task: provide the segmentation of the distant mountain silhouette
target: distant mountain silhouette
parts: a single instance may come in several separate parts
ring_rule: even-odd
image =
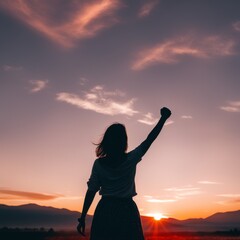
[[[41,206],[34,204],[29,204],[18,206],[9,206],[0,204],[0,228],[4,227],[35,228],[53,228],[57,230],[63,229],[68,230],[75,230],[77,223],[77,219],[80,215],[80,213],[76,211],[71,211],[67,209],[61,209],[50,207]],[[165,232],[197,231],[227,231],[233,229],[240,229],[240,210],[236,211],[214,214],[206,218],[179,220],[172,218],[164,219],[157,221],[150,217],[142,216],[143,228],[145,232],[153,232],[151,231]],[[88,215],[86,219],[88,228],[91,226],[92,216]]]
[[[80,213],[76,211],[71,211],[67,209],[61,209],[50,207],[41,206],[34,204],[29,204],[17,206],[9,206],[0,204],[0,227],[18,227],[22,228],[29,227],[34,228],[34,227],[38,228],[42,227],[45,228],[64,229],[68,230],[75,229],[77,224],[77,220],[80,216]],[[87,216],[86,220],[89,224],[93,218],[91,216]]]
[[[197,218],[182,220],[178,220],[173,218],[163,219],[158,223],[158,222],[154,224],[153,219],[151,224],[149,224],[149,220],[142,218],[142,221],[145,226],[145,230],[150,231],[152,227],[153,228],[157,229],[160,232],[173,232],[171,231],[177,232],[188,231],[201,232],[199,231],[206,232],[223,231],[227,231],[235,229],[240,229],[240,210],[236,211],[220,213],[216,213],[206,218]]]
[[[236,223],[240,224],[240,210],[236,211],[234,211],[222,213],[216,213],[206,218],[207,221],[212,222],[228,223],[232,222],[230,223]]]

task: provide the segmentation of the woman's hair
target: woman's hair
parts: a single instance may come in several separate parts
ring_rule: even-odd
[[[97,157],[114,156],[119,156],[125,153],[127,149],[128,145],[128,141],[127,136],[126,129],[124,125],[119,123],[115,123],[111,125],[110,125],[105,132],[100,143],[96,144],[97,145],[96,150],[96,155]]]

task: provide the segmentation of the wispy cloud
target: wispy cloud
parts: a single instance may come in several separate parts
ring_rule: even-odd
[[[219,194],[216,196],[224,198],[225,200],[218,201],[217,203],[220,204],[224,205],[227,204],[234,204],[238,203],[236,204],[240,203],[240,192],[239,194],[237,193],[238,194],[234,193],[230,193],[226,194]]]
[[[88,81],[89,80],[85,77],[80,77],[79,85],[80,84],[82,86],[84,86]]]
[[[188,196],[197,195],[202,193],[202,191],[200,191],[200,188],[192,187],[188,187],[188,186],[186,187],[180,187],[166,188],[165,191],[169,191],[175,193],[176,197],[182,198],[186,196]]]
[[[222,183],[211,181],[198,181],[199,184],[211,185],[215,185],[220,184]]]
[[[227,202],[225,201],[215,201],[216,204],[222,205],[226,205]]]
[[[142,118],[137,120],[138,122],[149,125],[155,124],[157,122],[157,118],[154,118],[152,113],[143,114],[134,107],[134,103],[136,102],[137,98],[126,98],[126,93],[116,89],[117,90],[111,91],[107,90],[102,86],[97,85],[87,91],[83,91],[81,95],[67,92],[60,92],[56,94],[56,100],[59,101],[64,102],[82,109],[89,110],[102,114],[114,116],[112,115],[118,115],[120,114],[130,116],[142,116]],[[169,119],[164,125],[170,125],[175,122]]]
[[[173,124],[175,122],[172,120],[167,120],[164,125],[167,126]]]
[[[240,198],[240,194],[218,194],[217,196],[229,198]]]
[[[148,48],[140,52],[135,62],[133,63],[132,68],[134,70],[141,70],[152,65],[157,64],[172,64],[176,63],[180,61],[182,56],[189,56],[197,58],[210,58],[220,56],[220,57],[229,56],[234,54],[234,49],[235,43],[233,40],[225,38],[220,36],[216,36],[200,37],[190,35],[188,36],[171,39]]]
[[[222,106],[219,108],[222,110],[228,112],[240,112],[240,101],[230,101],[226,104],[228,105]]]
[[[45,194],[33,192],[18,191],[14,190],[4,189],[0,189],[0,198],[3,199],[19,199],[36,200],[53,200],[58,198],[62,196],[60,195],[55,195]]]
[[[40,91],[44,89],[44,87],[45,89],[48,83],[48,80],[32,80],[30,81],[29,81],[32,86],[31,90],[29,90],[33,93],[39,92]]]
[[[101,86],[96,86],[87,92],[83,92],[83,96],[79,96],[71,93],[63,92],[58,93],[56,99],[59,101],[65,102],[67,103],[83,109],[90,110],[103,114],[110,115],[124,114],[125,115],[132,116],[138,112],[133,106],[136,99],[133,98],[129,100],[122,100],[125,94],[122,92],[117,90],[115,91],[107,91]]]
[[[152,203],[170,203],[175,202],[178,200],[174,198],[172,199],[162,199],[153,197],[153,196],[146,195],[144,196],[145,200],[146,201]]]
[[[140,119],[138,119],[138,122],[149,125],[151,125],[155,124],[158,120],[157,118],[154,118],[152,113],[148,113],[142,116],[144,117]]]
[[[191,119],[194,118],[190,115],[182,115],[181,118],[184,119]]]
[[[147,0],[141,7],[138,13],[138,16],[141,17],[145,17],[149,15],[159,3],[159,0]]]
[[[16,66],[8,65],[4,65],[0,67],[0,70],[7,72],[19,71],[23,69],[21,66]]]
[[[153,198],[145,200],[148,202],[155,203],[168,203],[175,202],[178,200],[176,199],[162,199]]]
[[[77,1],[69,0],[65,2],[63,8],[63,4],[59,4],[59,1],[52,1],[44,0],[38,1],[17,0],[13,1],[0,1],[0,8],[4,9],[12,15],[48,38],[60,45],[67,48],[74,46],[76,40],[92,37],[94,36],[102,30],[115,24],[118,22],[115,13],[121,6],[120,1],[118,0],[106,0],[98,1],[100,0]]]
[[[235,31],[240,32],[240,21],[235,22],[233,23],[233,27]]]

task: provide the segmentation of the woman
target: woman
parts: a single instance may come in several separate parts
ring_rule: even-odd
[[[137,194],[135,190],[135,184],[134,180],[136,171],[136,165],[147,151],[160,132],[166,120],[170,117],[171,113],[170,109],[163,107],[160,112],[161,117],[157,124],[150,133],[146,139],[136,148],[130,152],[126,153],[128,144],[127,143],[127,135],[124,125],[117,123],[110,126],[106,131],[100,143],[97,144],[96,153],[98,159],[94,162],[91,175],[89,181],[87,182],[88,188],[85,198],[81,217],[78,219],[79,223],[77,229],[81,235],[85,235],[85,221],[86,215],[97,191],[102,197],[95,210],[91,227],[90,240],[142,240],[144,239],[140,216],[138,209],[132,198]]]

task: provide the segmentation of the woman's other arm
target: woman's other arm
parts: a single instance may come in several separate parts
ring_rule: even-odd
[[[161,117],[157,124],[156,125],[149,134],[144,142],[142,142],[141,146],[142,154],[144,155],[146,153],[153,142],[157,137],[161,131],[163,127],[163,126],[167,119],[171,116],[171,112],[168,108],[164,107],[160,110],[161,116]]]
[[[78,232],[84,236],[85,236],[85,221],[87,213],[92,203],[96,193],[95,191],[87,190],[84,201],[84,203],[82,211],[81,217],[78,219],[79,223],[77,227]]]

